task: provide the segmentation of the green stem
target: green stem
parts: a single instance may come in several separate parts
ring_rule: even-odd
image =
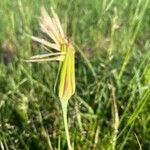
[[[72,150],[70,139],[68,127],[67,116],[67,109],[68,101],[61,101],[62,109],[63,113],[63,117],[65,129],[67,141],[68,147],[69,150]]]

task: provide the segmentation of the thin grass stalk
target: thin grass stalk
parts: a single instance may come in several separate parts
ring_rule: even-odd
[[[63,114],[63,118],[65,130],[66,137],[67,141],[68,149],[71,150],[72,150],[72,148],[70,140],[69,131],[68,126],[67,115],[67,111],[68,101],[61,101],[61,103]]]
[[[119,124],[119,117],[117,105],[115,93],[115,89],[111,80],[111,84],[112,96],[112,120],[113,122],[112,127],[113,129],[111,142],[112,144],[112,150],[115,150],[116,148],[117,139]]]
[[[2,142],[1,140],[0,142],[0,146],[1,150],[5,150],[4,147],[3,143]]]

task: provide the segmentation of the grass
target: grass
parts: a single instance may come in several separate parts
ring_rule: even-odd
[[[33,55],[41,53],[45,50],[42,46],[32,41],[26,34],[42,36],[38,23],[38,18],[40,14],[40,8],[43,4],[49,12],[52,5],[64,24],[64,28],[67,33],[76,44],[76,92],[69,102],[68,113],[69,129],[72,146],[78,150],[90,149],[94,150],[103,149],[116,149],[120,150],[129,149],[141,149],[145,150],[150,149],[150,130],[149,126],[150,122],[150,59],[150,32],[149,28],[150,24],[150,0],[128,0],[124,1],[118,0],[102,0],[84,1],[78,0],[74,1],[60,0],[31,0],[18,0],[14,1],[4,0],[0,2],[0,87],[0,148],[3,150],[26,149],[37,149],[41,150],[52,149],[67,149],[67,145],[62,117],[61,106],[56,93],[54,93],[53,87],[57,73],[58,63],[50,63],[28,64],[23,61]]]

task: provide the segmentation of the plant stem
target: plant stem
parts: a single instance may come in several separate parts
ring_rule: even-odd
[[[67,141],[68,149],[71,150],[72,150],[70,139],[68,127],[67,116],[67,109],[68,101],[61,101],[62,108],[63,114],[63,118],[64,122],[65,130]]]
[[[118,110],[117,106],[115,93],[115,89],[111,80],[112,95],[112,116],[113,122],[112,126],[113,130],[111,144],[112,142],[112,150],[115,150],[116,149],[117,137],[119,125],[119,117]]]

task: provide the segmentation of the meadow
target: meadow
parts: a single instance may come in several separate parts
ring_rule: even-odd
[[[50,8],[53,7],[59,17],[68,36],[73,43],[76,51],[75,58],[76,89],[75,93],[69,101],[68,110],[68,118],[69,132],[72,146],[74,150],[150,150],[150,0],[52,0],[1,0],[0,3],[0,150],[67,150],[67,144],[63,121],[60,101],[57,95],[54,91],[54,86],[58,69],[58,62],[28,63],[24,61],[33,55],[42,53],[46,51],[44,46],[32,40],[28,35],[32,35],[40,37],[46,36],[41,31],[39,25],[40,10],[41,6],[45,7],[47,11],[51,14]]]

